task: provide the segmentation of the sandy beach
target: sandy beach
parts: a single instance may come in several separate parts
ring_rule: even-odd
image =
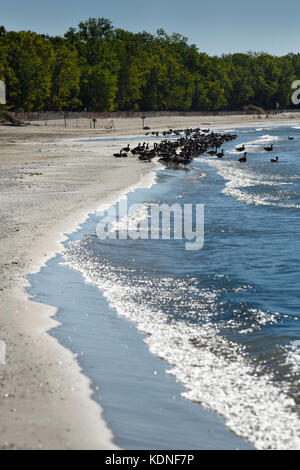
[[[87,214],[96,210],[100,204],[114,200],[119,193],[136,184],[154,168],[154,164],[142,163],[133,158],[115,159],[113,153],[121,149],[117,142],[87,142],[78,140],[109,135],[143,135],[140,119],[115,119],[115,130],[66,129],[48,126],[0,127],[1,158],[0,162],[1,240],[0,270],[1,274],[0,293],[1,312],[0,340],[5,341],[7,348],[7,365],[0,365],[0,449],[115,449],[111,432],[101,416],[102,410],[92,399],[89,381],[81,372],[74,356],[46,332],[57,324],[51,317],[56,313],[53,308],[29,301],[25,292],[26,284],[26,274],[35,272],[60,249],[65,233],[70,233],[86,218]],[[146,124],[154,130],[161,129],[201,126],[211,127],[272,124],[298,119],[298,115],[288,114],[257,121],[251,116],[188,118],[182,117],[148,119]]]
[[[81,373],[72,354],[63,348],[45,332],[56,325],[51,319],[54,310],[28,301],[24,291],[26,273],[35,271],[58,250],[64,232],[71,231],[85,218],[89,211],[97,209],[100,202],[110,198],[121,190],[138,182],[142,175],[149,171],[150,167],[131,160],[119,162],[112,157],[112,152],[104,145],[100,152],[91,145],[85,144],[77,145],[57,142],[68,137],[78,137],[77,132],[72,135],[36,128],[7,128],[1,128],[1,271],[0,299],[1,303],[1,339],[7,345],[7,364],[0,367],[1,412],[0,435],[0,448],[27,449],[88,449],[112,449],[111,435],[105,424],[100,420],[101,410],[90,398],[89,382]],[[92,132],[81,137],[98,135]]]

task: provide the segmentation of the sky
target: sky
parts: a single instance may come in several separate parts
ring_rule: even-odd
[[[7,30],[28,30],[51,35],[62,35],[72,26],[77,26],[80,21],[86,20],[90,17],[102,17],[109,18],[114,26],[134,32],[146,31],[154,34],[158,28],[164,28],[167,33],[178,32],[189,39],[189,43],[196,44],[200,51],[213,55],[219,55],[232,52],[263,51],[278,55],[283,55],[290,52],[300,52],[300,0],[250,0],[246,2],[241,0],[47,0],[0,0],[0,25],[4,25]]]

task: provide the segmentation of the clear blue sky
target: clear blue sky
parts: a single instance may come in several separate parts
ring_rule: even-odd
[[[300,51],[300,0],[294,0],[223,0],[46,0],[2,0],[0,8],[0,25],[3,24],[7,30],[29,30],[52,35],[62,35],[70,26],[77,26],[80,21],[93,17],[105,17],[110,19],[115,26],[135,32],[144,30],[153,33],[159,28],[163,28],[169,33],[178,32],[189,38],[189,42],[197,45],[200,50],[212,54],[218,54],[240,51],[264,51],[279,55]]]

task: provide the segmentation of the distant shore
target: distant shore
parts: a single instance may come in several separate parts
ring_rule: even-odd
[[[226,112],[207,113],[187,112],[114,112],[110,113],[72,112],[67,113],[59,112],[23,113],[14,113],[14,117],[33,126],[38,126],[50,128],[56,127],[59,132],[73,131],[75,128],[79,131],[93,129],[104,134],[126,133],[129,131],[143,133],[143,125],[151,130],[171,128],[206,126],[231,126],[251,124],[271,123],[300,120],[300,112],[296,111],[288,111],[276,114],[261,114],[259,117],[257,113],[248,114],[244,111],[239,114],[230,111]]]
[[[133,158],[113,159],[113,153],[120,150],[119,143],[113,141],[93,142],[77,140],[122,135],[144,135],[140,118],[114,119],[114,129],[89,129],[53,127],[49,125],[34,125],[23,127],[0,127],[0,202],[1,225],[0,266],[1,281],[0,288],[1,320],[0,339],[7,343],[7,365],[0,367],[0,385],[1,389],[0,408],[0,449],[114,449],[112,434],[101,417],[101,409],[91,398],[90,384],[81,372],[73,355],[59,344],[46,332],[57,324],[51,317],[55,312],[53,308],[30,302],[24,290],[26,273],[35,272],[60,249],[64,234],[73,231],[86,217],[88,213],[97,210],[100,204],[114,200],[117,194],[138,183],[140,179],[153,169],[153,164],[144,164]],[[257,120],[250,116],[169,117],[147,118],[146,125],[153,130],[174,129],[188,127],[229,128],[246,125],[261,126],[285,123],[299,119],[294,113]]]

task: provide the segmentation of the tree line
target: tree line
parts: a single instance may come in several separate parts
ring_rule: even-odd
[[[134,33],[114,27],[107,18],[90,19],[70,29],[62,36],[53,37],[28,31],[6,31],[4,27],[0,26],[0,80],[6,81],[8,106],[12,110],[25,111],[60,110],[86,110],[90,111],[139,110],[192,110],[207,111],[244,109],[248,107],[260,107],[270,111],[278,102],[281,108],[291,107],[291,83],[300,77],[300,53],[278,57],[262,52],[236,53],[219,56],[212,56],[200,51],[183,36],[177,33],[170,35],[160,28],[154,36],[146,32]]]

